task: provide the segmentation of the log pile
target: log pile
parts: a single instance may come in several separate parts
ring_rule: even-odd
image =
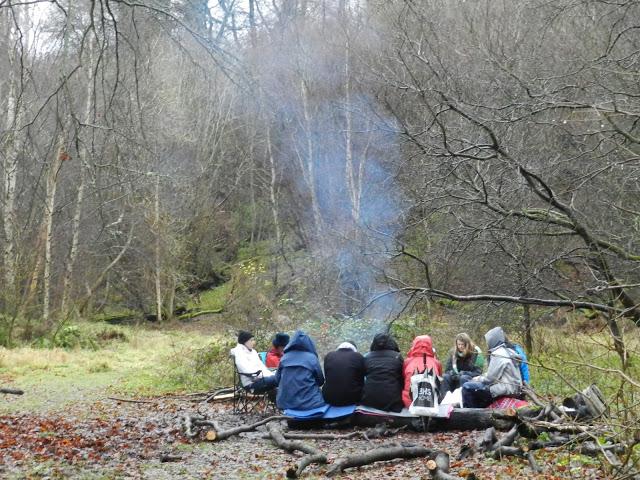
[[[529,409],[518,413],[513,427],[507,432],[499,436],[494,427],[486,429],[478,439],[475,446],[463,445],[457,459],[462,459],[477,452],[494,459],[515,456],[527,459],[532,470],[538,473],[542,472],[542,468],[537,464],[533,454],[536,450],[561,447],[570,449],[584,455],[595,456],[601,455],[611,467],[618,468],[624,464],[618,455],[629,452],[630,446],[616,440],[616,433],[613,428],[601,420],[606,419],[607,409],[599,390],[593,385],[570,399],[565,399],[564,405],[578,405],[582,407],[570,413],[551,403],[546,405],[533,396],[539,408],[537,413]],[[602,438],[608,439],[603,443]]]
[[[288,418],[284,416],[272,416],[254,423],[227,429],[221,428],[217,421],[208,419],[200,415],[185,415],[182,419],[182,428],[185,435],[192,439],[199,436],[208,441],[221,441],[238,434],[253,431],[266,424],[267,433],[262,437],[270,439],[277,446],[290,453],[298,451],[305,454],[294,464],[287,466],[285,473],[287,478],[299,478],[306,468],[313,464],[323,465],[328,463],[328,455],[317,448],[300,440],[304,439],[315,440],[344,440],[359,437],[367,440],[391,437],[404,428],[391,429],[382,424],[364,431],[351,432],[346,434],[306,433],[286,432],[281,421]],[[411,444],[388,443],[362,453],[336,458],[326,472],[326,477],[332,477],[347,469],[395,459],[429,458],[428,463],[431,478],[437,480],[461,480],[460,478],[449,474],[449,456],[446,452],[431,450],[419,445]]]
[[[601,455],[612,468],[619,468],[626,463],[621,459],[622,453],[629,457],[630,446],[616,440],[615,432],[604,422],[597,421],[607,416],[605,404],[577,398],[577,403],[587,407],[572,415],[554,404],[545,404],[532,394],[536,408],[497,412],[486,409],[476,409],[460,410],[458,420],[453,422],[454,426],[490,425],[481,432],[474,445],[462,445],[456,460],[461,460],[472,455],[481,455],[498,460],[508,457],[520,457],[526,459],[534,472],[539,473],[543,471],[533,454],[536,450],[561,447],[570,449],[581,454],[593,456]],[[253,431],[264,426],[262,438],[271,440],[276,446],[290,453],[301,452],[296,462],[288,466],[285,471],[287,478],[299,478],[310,465],[326,466],[326,477],[333,477],[347,469],[395,459],[425,458],[430,478],[436,480],[456,480],[460,478],[449,472],[449,454],[443,451],[430,449],[418,444],[388,442],[373,445],[371,439],[390,438],[408,425],[395,429],[383,424],[368,429],[337,434],[288,432],[285,420],[291,420],[283,415],[272,416],[257,422],[227,429],[222,429],[215,420],[210,420],[200,415],[187,415],[182,419],[183,431],[188,438],[200,437],[209,441],[222,441],[237,434]],[[322,451],[313,444],[314,440],[347,440],[356,438],[368,441],[373,447],[357,454],[339,457],[331,461],[327,452]],[[509,426],[508,430],[499,432],[505,425]],[[474,419],[480,419],[474,424],[468,423]],[[421,431],[432,431],[430,427]]]

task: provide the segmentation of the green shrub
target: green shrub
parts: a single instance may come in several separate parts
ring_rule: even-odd
[[[33,346],[37,348],[55,348],[96,350],[114,341],[125,342],[129,340],[127,335],[122,329],[115,327],[100,327],[87,323],[80,324],[69,324],[62,327],[54,333],[53,337],[43,335],[35,340]]]
[[[229,355],[229,351],[234,345],[233,341],[228,339],[220,340],[216,339],[204,347],[183,351],[172,357],[168,364],[166,381],[180,390],[208,390],[218,388],[233,386],[233,367]]]

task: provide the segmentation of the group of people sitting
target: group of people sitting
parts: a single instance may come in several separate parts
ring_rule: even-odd
[[[421,335],[414,339],[404,360],[397,343],[391,335],[384,333],[376,334],[366,355],[362,355],[353,341],[345,341],[325,356],[322,369],[313,340],[304,331],[296,331],[292,337],[282,333],[277,333],[272,342],[273,348],[267,353],[265,365],[255,349],[255,340],[251,332],[239,331],[237,346],[230,350],[245,389],[257,394],[268,393],[275,399],[277,407],[283,410],[310,410],[328,405],[338,406],[359,405],[390,412],[398,412],[412,404],[411,377],[415,374],[430,370],[441,379],[439,399],[461,387],[463,407],[482,408],[488,406],[498,397],[514,397],[520,394],[524,383],[529,383],[529,374],[526,356],[520,346],[509,342],[502,328],[496,326],[485,334],[488,352],[486,372],[484,374],[485,358],[481,350],[465,332],[457,335],[452,349],[448,354],[444,373],[429,335]]]

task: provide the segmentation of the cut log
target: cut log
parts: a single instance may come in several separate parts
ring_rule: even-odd
[[[364,453],[336,459],[332,466],[327,472],[327,476],[331,477],[341,472],[346,469],[371,464],[380,461],[386,461],[401,458],[407,459],[425,457],[433,454],[432,450],[419,446],[404,446],[394,445],[380,447]]]
[[[3,394],[23,395],[24,393],[24,391],[19,389],[1,388],[0,389],[0,393]]]
[[[593,384],[572,397],[566,398],[563,402],[564,406],[575,410],[575,417],[580,418],[596,418],[608,415],[608,408],[604,396],[595,384]]]
[[[369,415],[358,412],[352,417],[352,424],[356,426],[371,427],[383,422],[392,427],[399,427],[406,426],[412,430],[429,432],[450,431],[482,430],[493,427],[499,430],[509,430],[518,419],[518,413],[511,409],[470,409],[454,409],[449,418],[421,417],[401,417],[391,416]]]
[[[426,465],[429,471],[430,475],[433,480],[462,480],[461,477],[456,476],[449,474],[449,455],[444,452],[438,452],[435,457],[427,461]]]

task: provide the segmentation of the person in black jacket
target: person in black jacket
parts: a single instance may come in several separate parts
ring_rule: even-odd
[[[381,333],[375,336],[371,345],[370,351],[365,357],[365,382],[363,396],[361,404],[370,407],[386,411],[400,412],[403,407],[402,395],[403,385],[403,360],[396,342],[390,335]]]
[[[325,383],[322,390],[325,401],[331,405],[339,406],[354,405],[359,403],[361,399],[364,384],[365,366],[364,358],[361,354],[357,352],[357,346],[352,342],[342,342],[335,351],[329,352],[324,359],[324,367]]]

